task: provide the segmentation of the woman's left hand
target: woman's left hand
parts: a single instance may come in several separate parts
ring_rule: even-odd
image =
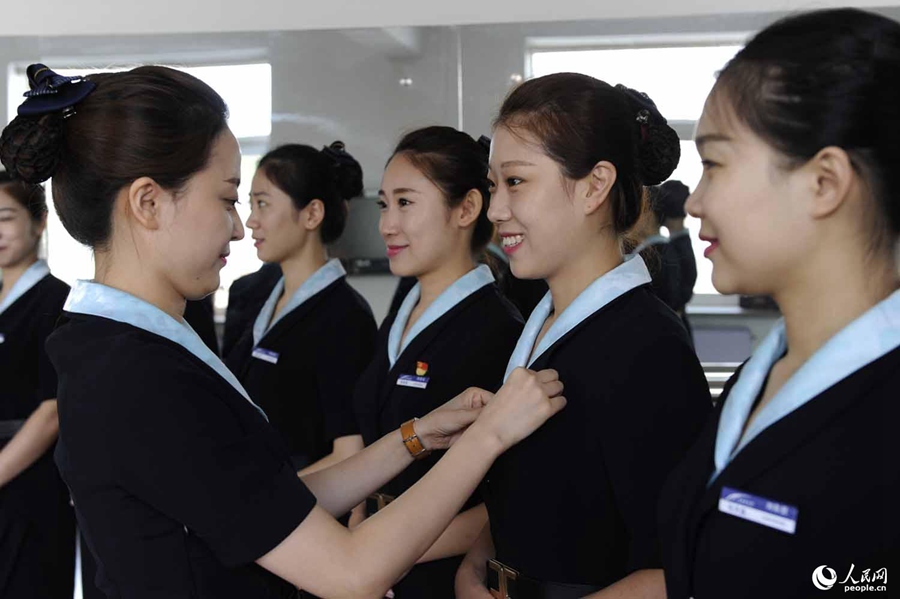
[[[440,450],[449,448],[477,418],[483,408],[492,398],[494,394],[479,388],[472,387],[467,389],[449,401],[420,419],[415,424],[415,431],[426,450]]]

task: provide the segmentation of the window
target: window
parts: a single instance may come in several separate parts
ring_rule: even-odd
[[[692,140],[692,134],[706,98],[714,83],[716,74],[742,46],[733,42],[741,37],[733,36],[729,39],[703,45],[690,45],[681,40],[676,43],[655,42],[642,44],[640,38],[601,44],[595,42],[592,47],[566,49],[536,40],[528,56],[530,74],[535,77],[557,72],[580,72],[613,84],[621,83],[648,94],[677,131],[681,139],[681,161],[671,178],[682,181],[693,191],[701,177],[702,170],[699,156]],[[698,277],[694,288],[695,294],[717,294],[711,282],[711,264],[701,256],[705,245],[698,240],[699,220],[688,217],[685,222],[691,234],[698,270]]]
[[[252,64],[176,67],[206,82],[222,96],[229,108],[229,127],[238,139],[242,149],[242,171],[238,210],[243,223],[249,215],[249,189],[256,164],[266,149],[271,131],[271,111],[272,99],[271,66],[266,63]],[[89,279],[94,277],[93,257],[91,251],[74,240],[65,230],[55,212],[51,208],[44,243],[44,251],[54,275],[71,284],[77,279]],[[221,273],[221,288],[215,295],[216,308],[224,309],[227,299],[227,290],[234,279],[258,269],[261,264],[249,239],[232,243],[228,267]],[[24,63],[9,66],[8,79],[8,116],[12,120],[28,86]],[[62,75],[86,74],[117,71],[121,69],[56,69]],[[48,196],[52,192],[48,181]]]

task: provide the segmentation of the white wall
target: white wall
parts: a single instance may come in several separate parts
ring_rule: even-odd
[[[614,1],[554,0],[550,2],[524,2],[520,0],[455,0],[447,2],[412,0],[331,0],[327,1],[243,0],[118,0],[42,0],[38,2],[17,2],[6,0],[0,25],[0,35],[66,35],[238,31],[260,31],[408,25],[441,25],[586,19],[652,18],[664,16],[688,16],[780,11],[844,5],[873,6],[865,0],[700,0],[676,3],[670,0]],[[881,1],[878,5],[898,5],[895,1]]]

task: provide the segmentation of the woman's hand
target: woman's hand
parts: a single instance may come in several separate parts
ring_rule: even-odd
[[[415,431],[426,450],[439,450],[449,448],[459,437],[476,419],[485,405],[494,397],[490,392],[477,388],[471,387],[420,419],[415,424]]]
[[[511,374],[504,385],[482,410],[477,420],[471,427],[471,432],[486,435],[495,442],[499,454],[505,451],[529,435],[565,406],[567,400],[562,396],[563,386],[555,370],[544,370],[537,373],[523,368],[517,368]]]

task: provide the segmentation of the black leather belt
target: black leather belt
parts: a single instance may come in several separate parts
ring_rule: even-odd
[[[26,420],[0,420],[0,441],[5,441],[14,437],[24,424]]]
[[[366,511],[369,516],[373,515],[381,510],[395,499],[395,497],[381,493],[375,493],[366,498]]]
[[[487,586],[492,596],[496,599],[578,599],[603,588],[599,586],[548,582],[540,581],[526,576],[496,560],[489,560],[487,564]]]

